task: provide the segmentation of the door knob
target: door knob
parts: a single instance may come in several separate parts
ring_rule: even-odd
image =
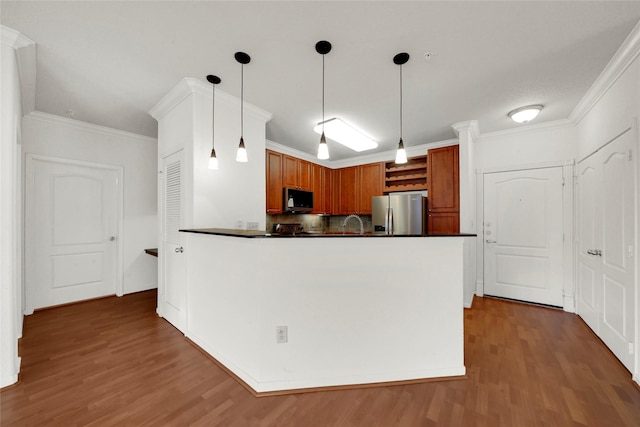
[[[180,248],[176,248],[175,251],[177,253],[183,253],[184,251],[183,247],[178,247]]]

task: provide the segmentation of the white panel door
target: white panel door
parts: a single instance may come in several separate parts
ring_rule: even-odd
[[[563,306],[562,277],[563,255],[563,174],[561,167],[523,170],[484,174],[484,294],[557,306]]]
[[[121,171],[117,170],[55,159],[28,157],[26,170],[25,225],[25,266],[26,312],[31,313],[34,309],[109,295],[117,293],[119,209],[121,197],[119,183]]]
[[[600,268],[600,262],[595,252],[601,238],[601,228],[595,225],[601,223],[601,200],[598,195],[600,191],[599,171],[592,157],[578,164],[578,225],[577,286],[577,311],[586,323],[598,334],[599,328],[599,297],[601,293]]]
[[[183,150],[162,159],[162,233],[160,253],[161,277],[159,284],[159,314],[184,333],[186,325],[186,294],[184,249],[182,235],[179,231],[182,223],[184,205],[183,200]]]
[[[634,307],[635,295],[634,283],[635,273],[634,259],[635,217],[635,168],[633,160],[633,131],[627,131],[596,153],[579,164],[579,204],[578,285],[578,313],[629,370],[633,370],[634,323],[635,311]]]

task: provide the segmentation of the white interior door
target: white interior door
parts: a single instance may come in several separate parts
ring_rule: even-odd
[[[563,306],[563,283],[562,279],[563,257],[563,173],[561,167],[545,168],[484,174],[484,294],[557,306]]]
[[[578,166],[578,237],[577,274],[578,278],[577,291],[577,311],[586,323],[598,334],[599,330],[599,295],[601,295],[600,262],[595,252],[601,238],[601,228],[596,225],[601,223],[601,211],[599,207],[601,203],[600,190],[599,171],[593,157],[581,162]]]
[[[629,370],[633,370],[635,295],[634,281],[635,273],[634,259],[635,231],[635,168],[633,160],[633,132],[627,131],[596,153],[579,164],[579,205],[578,284],[578,313]]]
[[[49,158],[28,157],[26,167],[25,230],[25,265],[26,313],[32,313],[34,309],[103,296],[117,294],[118,276],[118,237],[120,217],[120,202],[122,195],[119,183],[122,170]]]
[[[182,150],[163,159],[162,164],[162,235],[160,253],[161,277],[159,283],[159,314],[180,330],[185,332],[186,324],[186,294],[184,249],[182,235],[179,231],[181,227],[183,215],[183,152]]]

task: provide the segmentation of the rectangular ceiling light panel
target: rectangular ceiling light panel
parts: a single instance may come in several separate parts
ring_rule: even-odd
[[[378,147],[378,143],[373,140],[352,127],[343,121],[337,118],[332,118],[324,121],[324,131],[326,137],[343,145],[357,152],[374,149]],[[323,128],[323,121],[314,127],[314,131],[319,134],[322,134]]]

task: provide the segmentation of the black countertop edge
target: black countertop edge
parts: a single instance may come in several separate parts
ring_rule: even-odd
[[[393,237],[476,237],[476,234],[463,233],[457,234],[436,234],[423,236],[414,234],[408,235],[392,235],[368,233],[362,235],[355,233],[341,234],[343,233],[305,233],[292,235],[290,234],[271,234],[258,230],[242,230],[214,228],[206,228],[204,229],[182,229],[178,231],[182,232],[215,235],[234,237],[253,238],[341,238],[364,237],[384,237],[388,238]]]

